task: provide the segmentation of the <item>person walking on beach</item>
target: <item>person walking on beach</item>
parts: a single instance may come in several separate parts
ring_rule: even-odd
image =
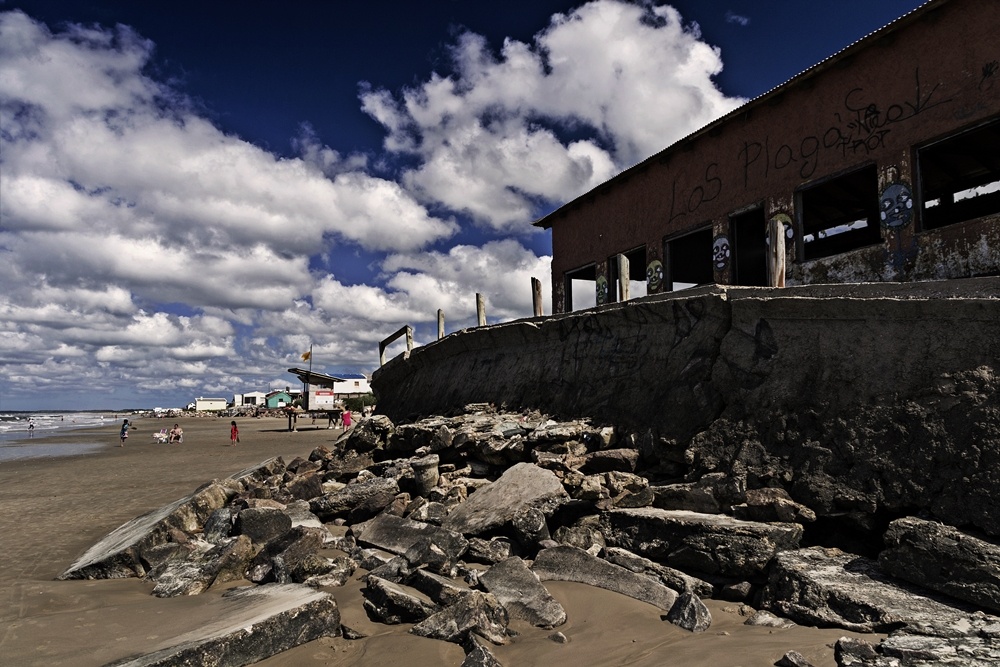
[[[352,415],[350,409],[345,409],[342,415],[342,425],[344,432],[350,429],[352,422]]]
[[[123,447],[126,439],[128,438],[128,433],[130,425],[128,420],[124,418],[120,433],[120,447]]]
[[[239,433],[237,424],[235,421],[231,421],[231,446],[235,447],[239,441]]]
[[[33,438],[34,431],[35,427],[33,420],[29,420],[28,425],[29,438]]]

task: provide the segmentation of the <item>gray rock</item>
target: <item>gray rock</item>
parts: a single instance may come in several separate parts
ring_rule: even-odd
[[[578,525],[574,526],[559,526],[553,535],[553,539],[558,543],[579,548],[589,552],[596,546],[598,552],[603,549],[606,543],[605,538],[601,531],[595,526],[585,525]]]
[[[865,665],[875,665],[880,657],[871,643],[862,639],[843,637],[836,642],[834,649],[835,659],[839,667],[859,667]]]
[[[733,514],[736,518],[752,521],[806,523],[816,521],[816,515],[812,510],[791,499],[787,492],[779,488],[764,488],[749,490],[745,494],[746,502],[732,507]]]
[[[258,662],[296,646],[324,637],[333,637],[341,635],[340,614],[333,596],[300,585],[271,585],[233,590],[207,604],[218,607],[217,622],[151,646],[149,653],[110,663],[115,667],[175,667],[179,665],[211,665],[219,667],[236,667]]]
[[[510,468],[495,482],[478,490],[464,503],[453,509],[442,525],[448,529],[465,534],[476,535],[510,523],[518,512],[530,507],[538,509],[548,517],[569,498],[558,478],[550,471],[542,469],[528,463],[520,463]]]
[[[512,518],[512,527],[516,537],[525,547],[533,547],[543,540],[550,539],[550,534],[545,516],[539,509],[532,507],[527,507],[515,513]]]
[[[262,545],[286,533],[292,526],[292,521],[290,516],[280,509],[263,507],[259,508],[251,507],[242,510],[238,513],[235,520],[234,529],[237,534],[245,535],[253,542]]]
[[[217,544],[228,538],[232,532],[237,511],[230,507],[223,507],[214,511],[205,522],[203,529],[203,539],[210,542]]]
[[[535,626],[551,628],[563,624],[566,620],[565,610],[549,593],[536,576],[521,559],[514,557],[496,564],[479,577],[479,582],[490,593],[494,594],[507,611],[510,618],[522,619]]]
[[[693,632],[703,632],[711,626],[712,618],[710,612],[698,596],[692,592],[688,591],[681,594],[667,615],[667,620],[677,626]]]
[[[884,572],[899,578],[994,611],[1000,611],[1000,546],[967,534],[955,528],[938,523],[911,517],[893,521],[884,535],[886,548],[879,555],[879,566]]]
[[[247,579],[256,583],[264,583],[275,579],[275,559],[280,557],[280,571],[286,573],[296,568],[299,562],[317,553],[322,549],[325,530],[305,527],[296,527],[270,542],[259,552],[254,557],[248,566],[246,574]]]
[[[490,650],[472,635],[469,635],[463,647],[466,652],[466,656],[460,667],[502,667],[502,663],[495,657]]]
[[[617,547],[606,547],[601,555],[605,560],[635,572],[649,575],[658,578],[671,589],[679,593],[687,591],[692,591],[700,596],[707,597],[712,595],[714,589],[713,584],[675,569],[665,566],[621,548]]]
[[[622,547],[655,560],[664,560],[671,566],[685,570],[691,569],[707,573],[738,577],[760,575],[777,552],[797,547],[802,535],[802,527],[797,524],[746,522],[722,515],[706,514],[677,510],[663,510],[655,508],[634,509],[616,509],[604,513],[601,518],[602,531],[609,544]]]
[[[186,595],[197,595],[208,589],[215,577],[211,567],[200,561],[185,561],[168,563],[162,570],[157,572],[156,583],[152,591],[153,596],[164,598]]]
[[[652,577],[636,573],[598,558],[579,548],[568,546],[559,546],[541,550],[532,564],[532,570],[542,582],[552,580],[579,582],[613,591],[653,605],[668,612],[676,602],[678,594]]]
[[[439,607],[415,589],[370,575],[366,579],[366,587],[363,591],[366,599],[364,606],[367,611],[386,624],[413,623],[421,621],[438,611]]]
[[[903,627],[922,634],[942,636],[971,636],[996,617],[978,616],[919,594],[891,580],[880,572],[873,561],[834,549],[811,548],[781,553],[775,559],[761,603],[764,608],[802,624],[839,627],[859,632],[888,632]]]
[[[815,667],[803,655],[796,651],[792,650],[785,653],[784,656],[775,663],[775,667]]]
[[[442,527],[402,518],[387,514],[382,514],[368,522],[356,532],[356,539],[360,545],[375,547],[396,554],[402,555],[416,542],[421,538],[426,538],[438,546],[454,560],[459,559],[468,547],[468,541],[460,534]]]
[[[321,496],[310,501],[310,508],[322,521],[331,521],[338,518],[342,518],[353,524],[372,518],[393,501],[400,490],[395,480],[382,478],[373,478],[366,481],[355,481],[348,484],[341,490]]]
[[[469,539],[469,547],[465,557],[470,560],[488,563],[497,563],[505,560],[515,555],[515,546],[507,537],[493,537],[489,539],[485,539],[473,537]]]
[[[591,474],[615,471],[631,473],[635,471],[639,456],[638,449],[609,449],[590,453],[586,456],[583,471]]]
[[[439,575],[419,568],[409,577],[409,584],[426,595],[432,600],[440,605],[447,606],[456,602],[459,597],[469,594],[471,589],[457,582],[452,578]]]
[[[474,633],[497,645],[506,644],[509,640],[507,631],[508,617],[506,610],[493,595],[473,590],[469,595],[463,596],[451,605],[413,626],[410,632],[419,636],[463,644],[469,633]]]
[[[410,572],[421,567],[446,576],[454,576],[456,572],[457,558],[455,548],[449,548],[449,544],[439,545],[432,536],[421,536],[402,554]]]
[[[765,610],[756,610],[744,623],[744,625],[761,627],[784,628],[789,628],[794,626],[795,624],[787,619],[783,619]]]
[[[303,500],[307,501],[323,495],[322,481],[322,476],[312,472],[301,473],[301,472],[285,485],[284,489],[286,494],[294,499]]]
[[[938,637],[897,633],[882,641],[878,647],[887,665],[894,663],[907,667],[939,665],[952,665],[956,667],[994,667],[1000,663],[1000,646],[993,640],[977,636],[951,637]]]
[[[721,507],[710,489],[694,483],[685,483],[651,487],[654,494],[653,507],[670,510],[685,510],[702,513],[721,513]]]

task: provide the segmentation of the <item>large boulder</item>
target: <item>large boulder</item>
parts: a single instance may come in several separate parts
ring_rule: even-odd
[[[568,501],[569,497],[557,476],[552,472],[527,463],[520,463],[510,468],[495,482],[478,490],[464,503],[456,507],[443,522],[443,528],[469,535],[476,535],[511,523],[518,513],[528,508],[536,508],[548,517],[559,507]]]
[[[673,567],[684,570],[691,569],[709,574],[739,577],[761,575],[775,554],[781,551],[798,547],[803,532],[802,525],[787,523],[766,523],[742,521],[724,515],[704,514],[681,510],[664,510],[656,508],[613,509],[601,515],[601,527],[609,544],[627,549],[645,557],[666,562]]]
[[[377,477],[362,481],[354,480],[341,489],[310,500],[310,508],[322,521],[330,521],[341,518],[353,523],[364,521],[373,517],[394,501],[400,490],[396,480]]]
[[[886,547],[879,556],[879,567],[888,574],[994,611],[1000,611],[1000,545],[970,535],[953,527],[930,521],[911,517],[892,521],[884,536]]]

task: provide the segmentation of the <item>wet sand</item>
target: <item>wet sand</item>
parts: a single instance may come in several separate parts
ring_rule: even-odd
[[[299,432],[288,433],[284,419],[238,419],[242,441],[237,448],[229,447],[229,419],[189,418],[178,420],[140,420],[124,448],[118,448],[117,427],[80,431],[80,441],[107,442],[98,452],[76,456],[0,462],[0,665],[101,665],[142,651],[188,629],[208,599],[222,593],[213,589],[199,596],[161,599],[149,595],[153,585],[139,580],[59,581],[54,579],[88,548],[123,522],[187,495],[208,480],[225,477],[273,456],[306,456],[318,445],[331,443],[341,431],[325,429],[325,421],[300,420]],[[793,648],[818,666],[834,666],[832,643],[848,632],[799,627],[775,629],[744,626],[735,604],[707,600],[715,621],[707,633],[694,635],[665,622],[660,609],[599,589],[563,581],[545,584],[567,610],[569,622],[556,629],[568,638],[568,643],[553,642],[550,631],[512,624],[521,634],[508,646],[490,648],[505,666],[549,667],[555,662],[583,665],[769,666]],[[371,667],[388,663],[413,666],[460,665],[465,655],[459,646],[406,634],[409,625],[386,626],[369,622],[363,611],[357,574],[345,587],[328,589],[337,599],[344,623],[370,636],[365,640],[323,639],[286,652],[257,664],[286,667],[305,664]],[[185,428],[185,442],[179,445],[155,444],[150,434],[176,421]]]

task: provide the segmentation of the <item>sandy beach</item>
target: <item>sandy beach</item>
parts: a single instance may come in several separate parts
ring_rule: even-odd
[[[198,623],[206,602],[223,591],[213,589],[199,596],[160,599],[150,595],[152,584],[139,580],[61,581],[54,580],[84,551],[121,523],[186,495],[208,480],[225,477],[276,455],[289,461],[335,439],[341,432],[300,420],[300,431],[288,433],[284,419],[239,419],[241,445],[229,447],[229,419],[187,418],[176,420],[139,419],[125,447],[118,448],[117,426],[79,431],[80,442],[106,442],[95,454],[0,462],[0,601],[0,665],[100,665],[135,654]],[[665,622],[656,608],[610,592],[578,584],[550,581],[546,586],[566,609],[569,621],[558,629],[569,641],[560,644],[548,638],[553,632],[512,623],[521,634],[508,646],[490,648],[507,667],[554,664],[608,665],[770,666],[789,650],[799,651],[816,666],[834,666],[832,643],[848,632],[798,627],[782,629],[744,626],[736,604],[709,600],[714,625],[704,634],[691,634]],[[336,596],[344,624],[368,635],[365,640],[325,639],[296,648],[257,664],[274,666],[311,665],[460,665],[465,655],[458,645],[408,635],[408,625],[387,626],[370,622],[362,609],[360,570],[345,587],[327,589]],[[181,445],[155,444],[151,434],[176,422],[184,426],[185,438]],[[877,643],[878,635],[856,635]]]

